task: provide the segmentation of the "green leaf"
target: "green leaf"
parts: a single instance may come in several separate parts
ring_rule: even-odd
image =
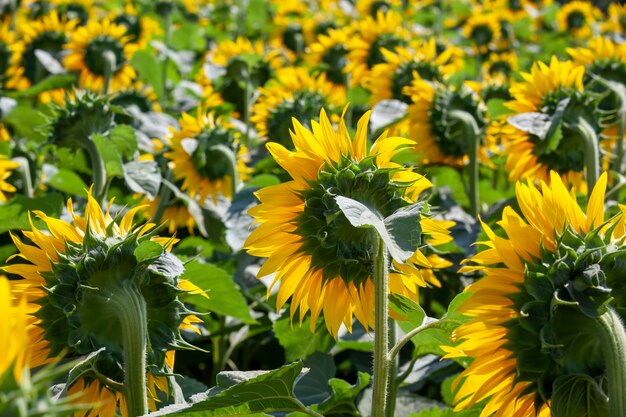
[[[481,411],[479,408],[475,407],[469,410],[464,410],[455,412],[452,408],[439,408],[435,407],[435,408],[426,409],[418,413],[413,413],[408,417],[476,417],[480,416]]]
[[[407,321],[415,328],[421,326],[426,318],[426,314],[419,304],[409,298],[399,294],[389,294],[389,300],[391,309],[396,313],[406,318]]]
[[[355,227],[363,228],[374,228],[384,242],[389,252],[393,259],[400,263],[405,263],[413,254],[419,244],[419,237],[421,230],[419,223],[419,219],[422,205],[418,203],[398,210],[386,219],[383,220],[380,214],[372,210],[358,201],[342,196],[336,196],[335,199],[339,207],[351,224]]]
[[[137,149],[138,151],[136,134],[134,128],[128,125],[118,125],[113,128],[109,134],[109,139],[117,149],[120,155],[128,159],[132,159]]]
[[[98,368],[94,365],[97,361],[99,354],[107,348],[103,347],[90,353],[83,358],[79,359],[69,372],[67,376],[66,387],[69,387],[76,382],[79,378]]]
[[[502,99],[496,98],[488,100],[486,104],[487,104],[488,112],[490,119],[494,120],[500,116],[512,113],[512,111],[505,106],[506,101]]]
[[[49,180],[47,184],[59,190],[69,194],[86,197],[88,187],[79,175],[73,171],[66,169],[59,169]]]
[[[138,263],[149,262],[158,258],[164,251],[163,247],[159,244],[155,242],[151,241],[143,241],[136,247],[134,251],[134,255]]]
[[[265,415],[265,413],[284,411],[299,411],[304,409],[304,405],[294,396],[294,385],[303,368],[302,362],[283,366],[279,369],[259,374],[253,372],[254,377],[240,382],[227,388],[213,396],[209,390],[205,398],[192,404],[169,406],[155,413],[148,414],[152,417],[160,416],[193,417],[216,417]],[[238,374],[244,375],[246,373],[238,372]]]
[[[22,103],[16,107],[5,117],[4,122],[14,128],[15,133],[14,138],[24,137],[34,142],[41,143],[45,141],[47,137],[42,128],[47,124],[47,120],[45,116],[27,103]]]
[[[107,174],[107,178],[118,177],[123,177],[124,171],[121,157],[119,153],[108,138],[100,134],[92,134],[91,139],[95,145],[105,165]]]
[[[342,413],[346,415],[359,415],[356,405],[356,399],[369,384],[371,378],[369,374],[359,371],[356,383],[352,385],[342,379],[334,378],[329,381],[329,385],[331,392],[331,397],[317,407],[318,412],[324,415],[337,414],[342,415]]]
[[[153,88],[157,96],[160,98],[163,94],[161,76],[162,78],[162,66],[157,59],[153,51],[147,50],[141,50],[136,52],[130,62],[137,72],[140,78]]]
[[[248,181],[245,185],[246,188],[261,188],[269,186],[276,185],[280,184],[280,180],[277,176],[270,174],[262,174],[255,176]]]
[[[30,224],[28,218],[28,212],[31,210],[39,210],[52,217],[60,217],[64,203],[64,199],[62,195],[58,193],[49,193],[39,197],[31,198],[21,195],[14,196],[9,202],[0,206],[0,234],[9,230],[26,229],[30,229]],[[37,220],[36,216],[32,217],[38,227],[44,228],[42,221]]]
[[[322,403],[331,397],[332,393],[329,387],[329,380],[335,377],[336,370],[335,363],[332,355],[326,353],[316,352],[304,360],[303,365],[310,370],[300,378],[296,384],[294,391],[297,398],[306,406]]]
[[[508,122],[516,128],[525,132],[530,133],[540,138],[544,138],[550,127],[551,119],[549,115],[538,112],[528,112],[515,115],[508,118]]]
[[[158,195],[161,183],[162,176],[157,161],[134,161],[126,163],[123,167],[124,173],[124,178],[127,185],[131,191],[144,194],[151,200],[152,200]]]
[[[151,260],[147,268],[147,270],[155,274],[171,279],[180,277],[184,273],[185,268],[180,260],[174,255],[166,251],[162,251],[161,255],[155,259]]]
[[[596,380],[585,374],[574,374],[572,375],[561,375],[554,381],[553,388],[551,411],[553,417],[609,417],[609,400]]]
[[[209,298],[199,294],[187,296],[185,300],[196,306],[199,311],[211,311],[217,314],[231,316],[236,318],[247,324],[255,324],[256,322],[251,316],[248,306],[238,287],[233,280],[232,276],[222,269],[214,265],[193,261],[185,265],[186,270],[181,278],[188,280],[209,294]]]
[[[315,352],[326,352],[334,345],[332,336],[328,332],[323,324],[323,318],[320,318],[316,324],[316,331],[312,334],[310,330],[310,316],[306,316],[302,323],[294,323],[293,324],[288,311],[281,318],[274,322],[273,327],[274,334],[285,351],[285,357],[287,361],[291,362],[296,360],[303,359]]]
[[[23,90],[21,90],[13,96],[17,97],[33,97],[43,92],[44,92],[56,89],[67,89],[73,85],[76,79],[75,76],[66,74],[57,74],[49,76],[30,88]]]

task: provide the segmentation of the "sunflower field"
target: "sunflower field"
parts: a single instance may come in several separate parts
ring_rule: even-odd
[[[626,417],[626,5],[610,1],[505,0],[1,0],[0,9],[0,417],[261,417]]]

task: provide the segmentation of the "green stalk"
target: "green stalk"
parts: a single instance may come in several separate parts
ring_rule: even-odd
[[[618,121],[617,148],[616,157],[614,162],[613,169],[621,174],[623,172],[622,167],[623,169],[624,151],[624,138],[626,123],[626,119],[622,118]]]
[[[115,55],[112,51],[108,50],[103,53],[103,59],[105,60],[104,77],[103,94],[108,94],[110,90],[110,81],[115,71],[117,64]]]
[[[601,330],[599,334],[604,352],[608,375],[609,407],[609,417],[626,417],[626,332],[621,318],[615,310],[609,307],[608,311],[599,317],[598,321]]]
[[[164,182],[162,182],[160,187],[159,200],[155,214],[151,220],[153,223],[159,224],[164,212],[166,207],[169,205],[171,198],[172,191],[168,185]],[[168,170],[166,174],[166,181],[172,181],[173,177],[171,170]]]
[[[90,139],[83,142],[85,143],[84,147],[90,159],[91,163],[92,173],[93,195],[98,202],[102,203],[105,198],[104,191],[106,186],[107,176],[106,168],[103,160],[94,142]]]
[[[600,154],[597,134],[593,128],[585,119],[581,117],[571,126],[574,131],[579,134],[583,141],[584,161],[587,172],[588,195],[590,195],[600,175]]]
[[[388,357],[389,341],[388,318],[388,277],[387,250],[384,243],[380,237],[376,234],[372,240],[372,254],[374,254],[374,268],[373,275],[375,298],[374,344],[373,359],[374,365],[372,404],[371,417],[384,417],[388,393],[389,365]]]
[[[449,114],[452,122],[460,123],[463,137],[469,144],[469,164],[468,168],[470,181],[469,186],[470,214],[475,218],[479,213],[479,204],[480,206],[478,183],[479,185],[479,166],[478,153],[481,140],[481,133],[474,117],[467,112],[462,110],[452,110]]]
[[[172,22],[171,11],[168,12],[163,15],[164,33],[164,43],[166,50],[168,50],[165,54],[162,66],[162,82],[163,104],[165,109],[165,105],[168,101],[168,94],[167,83],[169,60],[169,50],[170,46],[171,42],[171,26]]]
[[[128,417],[136,417],[145,415],[148,411],[146,380],[147,319],[146,304],[138,289],[132,286],[124,286],[111,291],[111,310],[119,321],[124,353],[124,392],[127,408]]]
[[[387,355],[389,373],[388,378],[388,401],[385,414],[386,417],[394,417],[395,415],[396,400],[398,388],[400,383],[396,375],[398,370],[398,356],[392,358]],[[388,333],[389,337],[387,350],[388,352],[392,349],[396,342],[396,328],[395,321],[388,317]]]
[[[22,178],[25,194],[30,198],[34,197],[34,192],[32,180],[30,172],[30,165],[28,160],[24,157],[16,157],[12,160],[20,164],[17,170]]]
[[[252,147],[251,146],[250,133],[251,129],[250,114],[250,107],[251,91],[250,86],[251,82],[250,77],[250,71],[246,69],[246,74],[244,82],[245,87],[244,92],[244,112],[243,116],[246,127],[245,136],[245,143],[248,148]]]

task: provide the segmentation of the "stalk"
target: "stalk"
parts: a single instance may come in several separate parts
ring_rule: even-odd
[[[146,305],[142,296],[132,283],[131,286],[124,286],[112,291],[111,305],[113,313],[119,320],[124,352],[124,393],[127,409],[128,417],[139,417],[148,413],[146,378],[147,321]]]
[[[479,167],[478,152],[481,140],[481,133],[475,119],[468,112],[460,110],[452,110],[449,114],[452,122],[460,123],[462,134],[469,144],[469,150],[468,154],[469,158],[469,176],[470,180],[469,187],[470,213],[475,218],[479,213],[479,205],[480,205],[478,184],[479,182]]]
[[[387,360],[389,372],[388,379],[388,397],[389,401],[386,407],[385,417],[395,417],[395,410],[397,393],[400,382],[396,375],[398,370],[398,356],[390,357],[387,354]],[[395,321],[388,317],[388,328],[389,340],[387,352],[388,352],[392,349],[396,342],[396,328]]]
[[[31,199],[34,195],[34,190],[31,176],[30,171],[30,165],[28,160],[24,157],[16,157],[12,160],[20,164],[18,170],[17,170],[22,178],[25,194]]]
[[[172,23],[171,10],[169,10],[163,15],[164,33],[164,43],[166,51],[162,65],[162,82],[163,104],[165,109],[165,105],[168,101],[168,94],[167,83],[169,60],[169,50],[171,42],[171,25]]]
[[[584,157],[584,161],[587,172],[587,176],[588,194],[590,194],[594,187],[600,175],[600,154],[597,134],[591,125],[583,118],[579,118],[571,127],[575,132],[579,134],[583,141]]]
[[[384,243],[380,237],[376,234],[373,239],[372,252],[375,255],[373,276],[375,297],[374,346],[373,357],[374,363],[373,389],[371,417],[384,417],[388,393],[389,365],[388,357],[389,341],[388,318],[388,276],[387,251]]]
[[[98,202],[102,203],[102,201],[105,197],[104,192],[106,184],[107,176],[106,168],[101,156],[94,142],[90,139],[83,142],[85,143],[84,147],[89,157],[91,162],[92,174],[93,194]]]
[[[621,118],[618,122],[617,146],[616,159],[614,163],[614,167],[613,169],[620,173],[622,173],[623,162],[624,158],[624,138],[626,123],[626,119]]]
[[[609,307],[608,311],[599,317],[598,321],[600,329],[599,336],[601,340],[607,367],[608,377],[609,405],[609,417],[626,417],[626,333],[621,318],[616,311]]]
[[[110,81],[115,71],[117,64],[115,54],[109,50],[108,50],[103,53],[103,58],[105,61],[104,77],[103,94],[108,94],[110,90]]]

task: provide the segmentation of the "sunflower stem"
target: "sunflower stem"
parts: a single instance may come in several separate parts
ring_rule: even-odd
[[[103,94],[108,94],[110,90],[110,83],[112,76],[115,71],[117,64],[115,55],[112,51],[108,50],[103,53],[103,58],[105,62],[104,77]]]
[[[593,189],[600,175],[600,154],[598,141],[598,137],[593,127],[585,119],[581,117],[572,125],[573,130],[580,135],[583,141],[584,157],[584,161],[586,169],[588,194],[589,195]]]
[[[478,182],[479,184],[479,162],[478,153],[481,140],[481,133],[476,121],[472,115],[465,111],[459,110],[453,110],[449,112],[451,121],[461,124],[461,129],[463,137],[467,140],[470,146],[468,154],[469,158],[469,186],[470,214],[475,217],[479,214],[479,208],[480,204]]]
[[[171,42],[171,34],[172,14],[169,10],[163,14],[164,36],[164,57],[162,65],[162,99],[164,109],[168,99],[169,95],[167,85],[168,72],[169,62],[169,50]]]
[[[132,417],[142,416],[148,413],[146,378],[147,321],[146,303],[138,289],[132,285],[117,288],[111,292],[111,307],[119,321],[124,352],[124,393],[127,409],[127,416]]]
[[[600,337],[604,351],[608,376],[609,406],[609,417],[626,417],[626,330],[619,314],[613,309],[609,307],[608,311],[599,317],[598,322],[601,328]]]
[[[155,223],[159,224],[166,208],[169,206],[172,192],[170,188],[166,183],[162,180],[160,189],[159,198],[155,214],[151,220]],[[173,175],[171,170],[168,170],[165,177],[166,180],[171,182]]]
[[[388,366],[388,402],[385,413],[386,417],[394,417],[395,415],[396,400],[398,388],[400,381],[398,380],[396,375],[398,370],[398,356],[390,357],[387,354]],[[389,336],[387,352],[395,345],[396,339],[396,327],[395,322],[392,318],[388,318],[388,332]]]
[[[84,141],[84,147],[91,161],[92,174],[93,194],[94,197],[101,205],[105,197],[104,192],[106,186],[107,176],[106,168],[103,160],[94,142],[91,139]]]
[[[12,160],[20,164],[17,170],[22,178],[25,194],[30,198],[34,197],[34,192],[32,180],[30,170],[30,166],[29,162],[26,158],[22,157],[16,157]]]
[[[626,125],[626,119],[622,117],[618,122],[617,145],[616,159],[615,160],[613,169],[620,173],[624,172],[623,171],[624,149],[624,137]]]
[[[374,331],[374,343],[373,360],[374,364],[372,404],[371,417],[384,417],[388,395],[389,363],[388,357],[389,341],[388,318],[388,277],[387,250],[384,243],[380,237],[376,234],[372,240],[372,253],[374,256],[374,269],[373,273],[375,304]]]

